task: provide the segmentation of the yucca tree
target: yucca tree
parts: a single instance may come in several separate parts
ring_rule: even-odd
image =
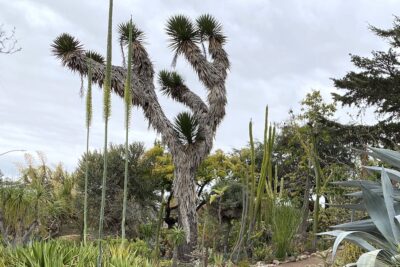
[[[128,179],[129,159],[128,154],[129,156],[129,128],[131,112],[132,102],[131,89],[131,85],[132,53],[132,20],[131,18],[128,28],[129,28],[128,47],[128,55],[127,76],[124,89],[125,115],[125,169],[124,178],[123,201],[122,219],[121,228],[121,234],[122,242],[124,242],[125,238],[126,209],[127,203]],[[120,27],[124,27],[123,25]]]
[[[171,71],[160,72],[159,79],[162,92],[189,108],[193,124],[190,128],[196,131],[193,138],[184,140],[178,124],[174,125],[166,116],[158,100],[153,82],[154,78],[154,69],[143,43],[144,35],[134,24],[132,28],[132,74],[131,89],[133,104],[141,107],[150,125],[162,136],[162,140],[168,147],[172,155],[175,168],[174,173],[173,191],[179,205],[179,221],[185,232],[186,242],[185,251],[180,251],[186,254],[193,249],[197,241],[197,222],[196,205],[197,200],[194,179],[197,168],[211,150],[217,127],[225,116],[225,107],[227,102],[225,83],[230,63],[226,52],[223,47],[226,42],[226,38],[222,32],[222,26],[216,19],[209,15],[201,15],[194,24],[187,16],[177,15],[168,19],[166,29],[169,39],[170,47],[174,54],[174,62],[178,56],[183,56],[193,68],[201,82],[207,90],[207,98],[205,102],[187,86],[184,80],[178,73]],[[85,76],[89,72],[86,63],[87,54],[78,40],[68,34],[64,33],[57,37],[52,46],[54,54],[58,57],[65,66]],[[127,75],[127,69],[119,66],[112,66],[111,88],[118,95],[123,97],[125,82]],[[106,67],[101,60],[93,59],[93,81],[101,86],[105,85]],[[129,23],[119,29],[120,40],[127,46],[129,37]],[[201,48],[202,42],[208,42],[208,57]]]

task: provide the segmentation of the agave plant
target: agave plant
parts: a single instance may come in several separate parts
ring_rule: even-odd
[[[349,187],[360,187],[362,190],[348,195],[361,198],[361,203],[354,205],[347,205],[347,207],[361,209],[365,209],[370,218],[334,226],[332,231],[321,233],[321,235],[330,235],[336,237],[333,247],[333,258],[335,257],[339,244],[344,240],[354,243],[367,251],[367,252],[361,255],[357,262],[352,266],[400,266],[400,190],[393,185],[400,182],[400,172],[396,170],[375,166],[370,167],[365,167],[368,171],[381,173],[381,182],[367,181],[352,181],[336,182],[336,184]],[[395,151],[377,148],[370,148],[368,154],[379,159],[385,163],[392,165],[397,168],[400,168],[400,153]]]

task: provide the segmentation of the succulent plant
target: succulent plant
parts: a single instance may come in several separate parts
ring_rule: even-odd
[[[377,182],[364,180],[354,180],[338,182],[336,184],[348,187],[358,187],[362,190],[347,195],[360,198],[360,203],[356,205],[347,205],[347,207],[361,209],[365,209],[370,218],[366,219],[342,224],[334,226],[332,231],[322,233],[319,235],[330,235],[336,237],[333,247],[333,251],[332,256],[335,257],[338,248],[341,242],[345,240],[355,244],[368,251],[361,255],[357,262],[352,265],[365,267],[372,266],[400,266],[400,201],[400,190],[396,188],[395,184],[400,182],[400,172],[396,170],[375,166],[371,167],[365,167],[368,171],[381,173],[381,182]],[[368,154],[380,160],[397,168],[400,168],[400,153],[395,151],[378,148],[369,148]]]

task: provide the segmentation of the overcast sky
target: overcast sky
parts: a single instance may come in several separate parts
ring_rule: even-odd
[[[263,0],[233,0],[229,1],[201,0],[157,0],[114,0],[114,26],[129,19],[131,13],[135,22],[146,34],[147,49],[157,71],[169,67],[173,56],[168,47],[164,26],[167,19],[173,14],[184,14],[194,18],[205,13],[213,14],[223,25],[228,41],[226,48],[229,54],[232,66],[227,83],[228,101],[227,114],[217,133],[214,147],[227,151],[246,145],[248,138],[247,126],[249,119],[254,119],[256,136],[262,135],[264,106],[269,105],[272,120],[279,122],[288,118],[289,109],[298,110],[301,99],[312,89],[321,89],[326,100],[330,100],[330,93],[334,91],[330,78],[343,76],[352,66],[349,61],[349,53],[368,55],[371,50],[386,49],[386,44],[367,30],[369,24],[385,28],[390,27],[394,15],[400,15],[400,1],[390,0]],[[75,36],[88,48],[96,50],[105,56],[108,0],[0,0],[0,23],[10,30],[14,26],[22,51],[12,55],[0,55],[0,153],[12,149],[24,149],[31,153],[42,151],[47,157],[49,163],[63,162],[67,169],[72,171],[85,148],[84,99],[79,98],[80,77],[64,67],[51,55],[50,44],[60,33],[67,32]],[[121,99],[113,95],[109,140],[114,143],[124,143],[123,103]],[[149,148],[157,137],[154,132],[148,129],[141,110],[134,109],[130,141],[142,141]],[[102,148],[103,137],[102,100],[101,91],[96,89],[94,96],[94,120],[90,148]],[[0,156],[0,169],[8,176],[17,176],[16,163],[23,162],[23,152]],[[204,97],[205,91],[183,58],[179,58],[177,67],[191,88]],[[162,105],[170,119],[185,107],[160,95]],[[113,64],[121,64],[121,57],[115,33],[114,37]],[[336,116],[343,120],[345,112],[341,111]]]

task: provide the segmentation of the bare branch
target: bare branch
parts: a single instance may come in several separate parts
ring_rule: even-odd
[[[5,33],[7,32],[3,29],[4,27],[3,23],[0,26],[0,54],[13,54],[22,50],[22,48],[18,46],[17,45],[18,41],[15,37],[15,26],[10,33]]]

